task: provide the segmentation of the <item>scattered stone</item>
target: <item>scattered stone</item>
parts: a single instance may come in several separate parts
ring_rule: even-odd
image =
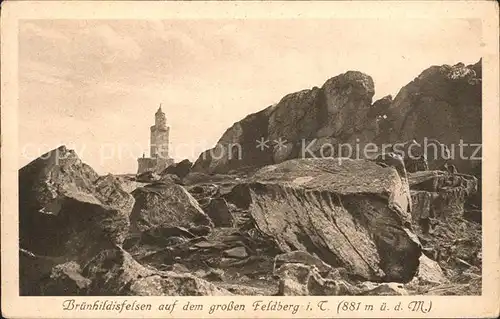
[[[230,258],[234,258],[243,259],[248,257],[248,254],[245,248],[243,247],[235,247],[224,251],[223,254],[225,256]]]
[[[440,284],[448,282],[448,281],[438,263],[430,259],[427,256],[423,255],[418,259],[420,263],[418,272],[417,277],[420,282],[424,284]]]
[[[392,283],[384,283],[379,285],[375,288],[371,290],[362,293],[363,295],[372,296],[404,296],[408,295],[408,293],[404,288],[403,284],[390,282]]]
[[[284,264],[287,263],[298,263],[316,267],[320,273],[327,273],[331,271],[332,267],[324,262],[320,259],[304,251],[294,251],[282,254],[276,256],[274,262],[274,272]]]
[[[189,228],[189,231],[197,236],[207,236],[212,230],[212,228],[210,226],[206,225],[197,225],[195,226],[191,226],[193,227]]]

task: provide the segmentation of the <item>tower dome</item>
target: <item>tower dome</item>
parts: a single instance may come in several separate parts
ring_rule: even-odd
[[[155,114],[155,126],[160,127],[165,127],[166,125],[166,116],[164,112],[162,111],[161,104],[160,105],[158,109]]]

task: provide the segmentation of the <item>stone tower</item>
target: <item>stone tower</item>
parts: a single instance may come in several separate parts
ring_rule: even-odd
[[[155,123],[150,129],[151,132],[150,137],[150,154],[151,158],[169,159],[168,153],[169,151],[168,147],[169,141],[169,128],[166,124],[166,118],[165,113],[161,110],[161,104],[155,115]]]
[[[161,173],[163,170],[174,162],[169,156],[169,132],[170,128],[167,126],[165,113],[161,110],[161,104],[155,115],[155,124],[150,127],[150,157],[146,157],[138,158],[138,174],[150,171],[157,173]]]

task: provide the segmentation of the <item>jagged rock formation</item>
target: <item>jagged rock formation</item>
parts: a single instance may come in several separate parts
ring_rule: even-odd
[[[465,66],[462,62],[455,65],[432,66],[421,73],[414,81],[403,87],[394,99],[387,110],[383,112],[389,125],[377,137],[377,142],[394,142],[415,139],[420,143],[425,139],[435,139],[449,147],[451,152],[455,152],[451,161],[462,173],[475,173],[481,163],[477,160],[468,160],[475,151],[475,147],[463,147],[463,154],[464,158],[460,158],[459,151],[460,140],[467,144],[473,143],[481,145],[482,119],[482,96],[481,61],[473,65]],[[437,169],[438,162],[434,167],[431,160],[431,169]],[[428,157],[432,159],[432,152]],[[480,151],[476,156],[481,156]]]
[[[30,163],[19,171],[20,267],[20,295],[205,295],[230,294],[229,292],[191,275],[181,275],[142,266],[123,250],[122,246],[129,233],[129,219],[133,206],[150,223],[156,222],[161,226],[180,223],[179,215],[189,219],[189,213],[193,214],[192,225],[212,224],[188,192],[180,186],[174,184],[141,188],[134,191],[140,201],[135,202],[134,197],[121,188],[123,181],[111,175],[99,177],[92,168],[82,162],[73,151],[61,146]],[[159,220],[155,219],[155,210],[148,210],[153,200],[161,206],[162,201],[148,192],[158,192],[160,196],[166,196],[167,208],[175,207],[177,215],[163,214]]]
[[[112,176],[99,177],[92,168],[82,162],[73,151],[63,146],[45,154],[21,169],[19,173],[19,194],[20,246],[34,253],[54,257],[62,256],[80,258],[88,254],[92,255],[95,251],[111,245],[121,245],[127,235],[129,223],[128,217],[134,204],[134,198],[122,189],[119,182]]]
[[[194,165],[193,170],[198,171],[225,173],[233,169],[238,169],[248,167],[260,167],[270,164],[279,163],[287,159],[300,157],[303,140],[307,145],[315,139],[319,139],[317,143],[312,144],[320,146],[324,143],[330,143],[335,146],[339,143],[355,142],[358,137],[361,143],[370,141],[375,137],[376,131],[375,120],[367,116],[371,109],[371,103],[374,92],[374,84],[371,77],[360,72],[350,71],[330,79],[320,88],[316,87],[287,95],[276,105],[271,106],[257,113],[248,116],[226,131],[219,141],[217,146],[201,155]],[[281,140],[286,147],[279,148],[270,147],[263,150],[256,149],[256,141],[262,138],[267,139],[271,142]],[[210,156],[222,152],[223,156]],[[241,152],[234,146],[241,145]]]

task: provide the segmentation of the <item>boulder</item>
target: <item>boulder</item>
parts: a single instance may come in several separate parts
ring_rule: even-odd
[[[38,296],[42,294],[41,285],[42,280],[44,280],[50,277],[53,267],[58,264],[67,262],[66,258],[62,257],[49,257],[37,255],[31,252],[21,248],[19,251],[19,294],[22,296]]]
[[[100,178],[91,167],[83,163],[73,151],[61,146],[28,164],[19,171],[19,226],[20,246],[36,254],[55,257],[62,256],[79,261],[92,256],[101,249],[122,244],[128,231],[129,223],[129,215],[134,204],[134,198],[121,188],[121,184],[112,174]]]
[[[421,248],[417,238],[403,225],[409,225],[411,216],[408,210],[411,204],[409,198],[408,184],[394,167],[380,165],[372,161],[343,159],[342,161],[327,159],[298,159],[262,168],[253,176],[252,181],[235,187],[232,196],[235,205],[248,209],[255,226],[266,238],[283,252],[299,250],[306,251],[317,256],[332,267],[344,267],[348,272],[370,280],[409,281],[417,271]]]
[[[209,199],[208,203],[202,206],[203,209],[213,222],[215,227],[233,227],[235,223],[235,219],[230,211],[227,203],[225,199],[221,198],[212,198],[214,199]]]
[[[175,163],[167,167],[161,174],[162,176],[168,174],[173,174],[177,176],[182,180],[190,173],[192,165],[194,164],[187,159],[184,160],[178,163]]]
[[[131,228],[131,232],[143,232],[149,229],[154,228],[183,227],[188,228],[198,225],[204,225],[211,226],[213,225],[209,217],[203,211],[195,199],[180,185],[169,183],[155,183],[136,189],[132,193],[135,199],[135,203],[130,216]]]
[[[447,283],[448,281],[441,268],[437,262],[428,258],[427,256],[423,255],[419,258],[419,268],[418,273],[416,277],[421,284],[438,284]]]
[[[283,296],[306,296],[310,294],[307,287],[311,271],[311,269],[309,266],[301,264],[286,264],[282,267],[274,274],[280,278],[278,295]]]

